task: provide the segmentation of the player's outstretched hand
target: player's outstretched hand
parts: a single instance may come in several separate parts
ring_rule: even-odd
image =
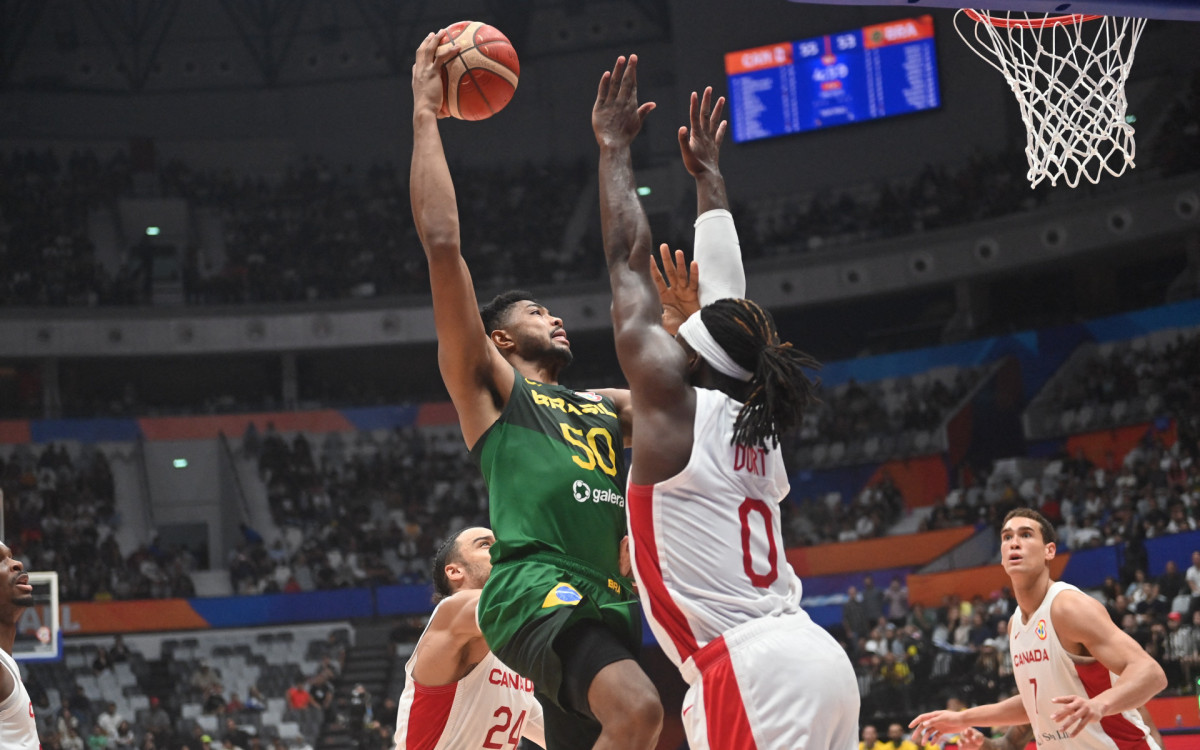
[[[690,97],[689,126],[681,126],[678,132],[678,136],[683,162],[689,173],[695,176],[705,173],[719,173],[719,152],[727,127],[727,121],[722,119],[725,105],[725,97],[718,97],[714,104],[712,87],[706,87],[702,96],[693,91]]]
[[[592,116],[594,134],[600,147],[617,148],[628,146],[637,135],[647,114],[657,106],[652,101],[639,105],[637,101],[637,55],[630,55],[628,59],[623,56],[618,57],[612,71],[606,71],[601,78]]]
[[[969,725],[962,722],[960,712],[944,710],[939,710],[919,715],[909,723],[909,728],[917,730],[913,732],[913,741],[918,744],[929,744],[935,742],[941,736],[954,734],[964,731]]]
[[[1103,718],[1103,713],[1099,706],[1092,700],[1078,696],[1059,696],[1051,699],[1053,703],[1062,705],[1064,709],[1051,716],[1051,720],[1056,723],[1061,731],[1068,733],[1070,737],[1074,738],[1089,724]]]
[[[458,54],[458,50],[451,44],[446,44],[447,34],[444,28],[436,32],[428,34],[417,49],[414,63],[412,84],[414,97],[414,110],[419,112],[423,109],[435,112],[438,118],[449,117],[449,112],[444,100],[441,73],[441,69],[444,63]]]
[[[699,295],[699,266],[694,260],[690,265],[686,265],[683,250],[677,250],[672,254],[668,245],[664,243],[660,247],[660,257],[662,261],[663,271],[659,270],[658,265],[652,257],[650,263],[650,272],[657,289],[663,309],[662,326],[672,336],[676,334],[680,325],[692,314],[700,309]]]

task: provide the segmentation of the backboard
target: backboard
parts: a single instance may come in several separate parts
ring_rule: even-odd
[[[1108,16],[1200,22],[1200,0],[1084,0],[1065,2],[1058,0],[790,0],[796,2],[819,4],[852,5],[896,5],[912,10],[934,8],[971,8],[1002,11],[1063,14],[1091,14]]]
[[[14,643],[13,656],[17,661],[52,661],[61,659],[62,649],[59,614],[58,574],[54,572],[29,572],[29,580],[33,588],[34,606],[25,610],[17,624],[17,636]]]

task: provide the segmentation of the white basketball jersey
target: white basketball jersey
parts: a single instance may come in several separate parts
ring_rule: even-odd
[[[406,683],[399,702],[396,730],[394,737],[396,750],[478,750],[483,747],[516,750],[522,735],[545,747],[542,707],[535,699],[533,683],[507,667],[490,652],[460,681],[441,686],[425,686],[417,683],[412,676],[416,650],[405,665]]]
[[[7,750],[40,750],[40,746],[33,707],[30,697],[22,681],[18,665],[11,655],[0,649],[0,664],[10,672],[15,682],[15,688],[11,694],[0,700],[0,748]]]
[[[642,605],[660,646],[678,667],[695,652],[733,627],[764,616],[799,612],[802,584],[785,558],[778,505],[790,488],[779,449],[745,448],[731,444],[734,424],[742,404],[720,392],[697,388],[692,453],[687,466],[676,476],[652,486],[629,484],[627,509],[633,559]]]
[[[1061,706],[1052,702],[1052,698],[1073,695],[1093,697],[1110,688],[1118,677],[1093,658],[1074,655],[1062,647],[1051,618],[1051,603],[1060,592],[1078,588],[1060,581],[1051,584],[1043,601],[1026,623],[1019,608],[1010,619],[1010,646],[1016,682],[1038,746],[1042,750],[1066,749],[1109,750],[1159,750],[1137,711],[1132,710],[1091,723],[1073,740],[1050,719],[1060,710]]]

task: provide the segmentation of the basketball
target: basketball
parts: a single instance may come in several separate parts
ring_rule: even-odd
[[[495,27],[476,21],[460,21],[447,28],[448,44],[458,49],[459,53],[444,64],[441,71],[443,83],[444,105],[449,115],[461,120],[481,120],[492,116],[504,108],[513,97],[518,83],[520,68],[517,54],[507,37]]]

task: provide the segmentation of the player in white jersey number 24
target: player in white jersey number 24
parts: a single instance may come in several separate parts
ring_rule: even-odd
[[[543,713],[533,693],[534,685],[511,670],[490,652],[476,622],[476,606],[491,569],[489,550],[496,540],[489,528],[466,528],[449,538],[434,558],[434,593],[438,603],[405,668],[406,682],[399,704],[395,738],[396,750],[477,750],[481,748],[516,750],[523,736],[545,748]]]
[[[1001,556],[1018,604],[1009,626],[1010,651],[1019,695],[998,703],[974,707],[961,712],[937,711],[920,715],[911,722],[916,743],[977,726],[1031,725],[1034,738],[1041,750],[1110,750],[1114,748],[1160,749],[1137,710],[1168,685],[1162,667],[1127,634],[1117,628],[1099,602],[1068,583],[1051,581],[1049,565],[1056,552],[1055,528],[1037,511],[1021,508],[1007,514],[1001,532]]]

